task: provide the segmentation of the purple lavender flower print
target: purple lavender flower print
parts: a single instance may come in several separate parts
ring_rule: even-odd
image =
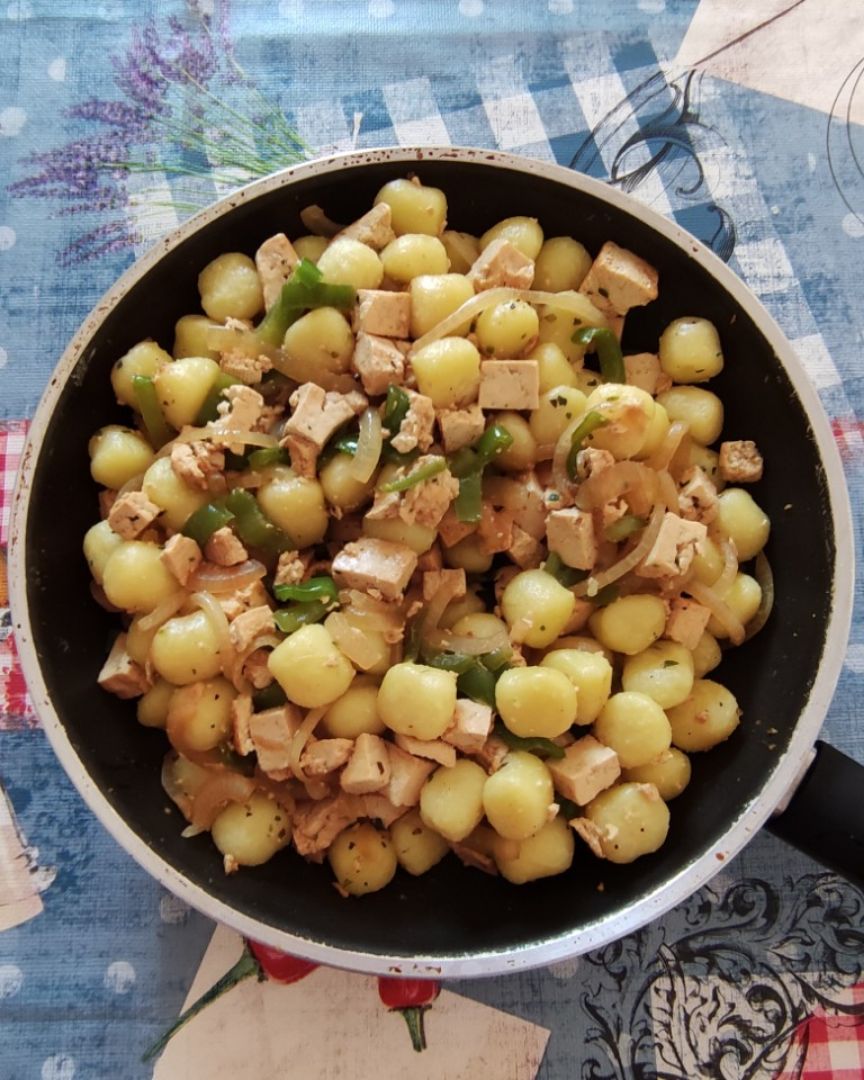
[[[58,205],[57,216],[90,217],[95,214],[114,215],[97,226],[84,231],[57,255],[62,265],[72,265],[141,243],[141,207],[164,208],[167,188],[172,209],[180,214],[192,213],[214,199],[214,185],[233,187],[305,158],[307,149],[276,106],[264,96],[236,61],[228,32],[228,1],[217,5],[217,14],[208,14],[199,0],[187,0],[186,19],[171,17],[162,26],[152,21],[135,31],[126,51],[112,59],[117,98],[89,98],[68,110],[69,119],[97,129],[49,151],[31,154],[24,162],[30,173],[9,186],[12,196],[38,198]],[[138,211],[135,221],[129,212],[134,199]]]

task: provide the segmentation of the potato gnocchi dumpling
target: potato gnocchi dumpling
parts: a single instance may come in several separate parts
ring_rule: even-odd
[[[544,221],[518,214],[496,222],[449,211],[447,193],[412,175],[387,182],[355,221],[333,223],[325,206],[302,213],[306,233],[292,238],[278,228],[255,249],[224,252],[196,270],[200,307],[177,320],[173,341],[123,341],[109,379],[123,419],[105,418],[88,445],[95,513],[82,541],[95,600],[123,621],[97,680],[167,740],[161,783],[193,834],[209,832],[228,874],[297,856],[329,868],[339,894],[356,902],[404,875],[421,876],[449,857],[518,886],[568,871],[577,849],[621,865],[652,855],[667,839],[671,804],[691,783],[691,756],[734,737],[742,712],[723,682],[722,652],[760,631],[771,611],[770,526],[758,489],[765,465],[754,441],[724,434],[724,403],[709,381],[729,362],[718,329],[704,318],[681,310],[667,326],[627,315],[658,298],[658,271],[611,239],[597,248],[579,234],[546,236]]]

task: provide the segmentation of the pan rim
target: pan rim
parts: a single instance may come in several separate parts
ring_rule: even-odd
[[[777,323],[743,282],[718,258],[683,228],[605,183],[559,166],[497,151],[463,147],[402,147],[350,151],[290,167],[247,185],[201,211],[161,239],[114,282],[84,320],[60,358],[31,422],[14,491],[10,520],[9,581],[13,626],[22,666],[33,704],[56,756],[84,800],[113,838],[155,879],[194,908],[250,938],[323,964],[368,973],[462,978],[525,970],[585,953],[631,933],[686,899],[710,880],[761,828],[798,778],[825,719],[842,667],[851,624],[854,575],[854,534],[851,508],[841,460],[823,406],[803,367]],[[107,314],[168,252],[234,208],[291,183],[348,168],[386,162],[413,165],[426,161],[461,162],[535,175],[584,192],[644,222],[702,266],[756,324],[783,367],[806,414],[825,475],[834,536],[835,554],[829,612],[820,665],[787,749],[765,781],[758,796],[739,810],[716,849],[708,850],[633,905],[595,920],[580,930],[510,949],[410,957],[340,948],[271,927],[217,899],[154,851],[114,808],[82,764],[50,699],[33,642],[27,593],[28,569],[26,530],[32,486],[43,440],[64,386]]]

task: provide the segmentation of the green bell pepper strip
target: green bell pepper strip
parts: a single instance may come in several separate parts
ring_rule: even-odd
[[[422,654],[423,663],[428,666],[442,670],[455,672],[460,675],[465,673],[475,666],[475,658],[462,653],[440,652],[425,653]]]
[[[132,380],[134,396],[148,436],[155,449],[159,449],[173,438],[175,433],[172,427],[168,424],[159,402],[153,377],[141,375],[135,375]]]
[[[604,528],[604,535],[605,539],[611,542],[619,542],[627,538],[645,527],[646,523],[646,519],[631,514],[627,514]]]
[[[513,733],[501,722],[496,722],[493,733],[502,740],[510,749],[525,751],[555,759],[562,759],[565,755],[564,749],[545,737],[521,737]]]
[[[248,457],[248,464],[251,469],[256,470],[262,470],[275,465],[290,464],[290,456],[284,448],[280,447],[266,447],[254,450]]]
[[[459,480],[459,492],[453,504],[455,513],[458,520],[465,523],[479,523],[482,517],[482,471],[478,470],[467,475]]]
[[[308,260],[303,259],[295,269],[291,277],[283,286],[279,297],[256,329],[256,333],[262,342],[275,346],[281,345],[286,331],[306,310],[322,307],[333,307],[343,310],[350,308],[356,300],[356,290],[351,285],[336,285],[323,283],[321,272]]]
[[[202,426],[219,418],[218,407],[223,398],[223,392],[232,385],[241,385],[239,380],[221,371],[217,376],[196,417],[196,426]]]
[[[420,455],[417,449],[407,452],[400,452],[391,446],[391,440],[399,433],[402,423],[410,408],[410,399],[405,390],[400,387],[391,385],[388,389],[382,420],[382,425],[386,432],[382,449],[381,459],[383,463],[394,464],[404,467],[412,463]]]
[[[255,691],[252,696],[253,707],[256,712],[279,707],[283,705],[287,702],[287,697],[284,691],[278,682],[274,681],[268,687]]]
[[[459,693],[475,701],[489,705],[493,710],[495,706],[495,692],[496,676],[481,664],[478,662],[464,672],[458,675],[457,682],[457,689]]]
[[[512,658],[512,649],[508,646],[502,646],[502,647],[480,657],[480,661],[485,668],[490,671],[498,677],[506,668]]]
[[[577,462],[578,454],[582,447],[583,441],[598,428],[606,425],[609,420],[594,410],[590,410],[573,431],[571,439],[571,447],[566,460],[566,467],[567,473],[571,480],[575,480],[577,473]]]
[[[192,513],[183,526],[181,531],[184,536],[193,539],[202,550],[210,537],[219,529],[229,524],[234,518],[235,514],[220,501],[205,504]]]
[[[474,450],[477,456],[478,464],[482,468],[489,464],[501,453],[508,449],[513,443],[513,436],[503,425],[495,423],[491,425],[474,445]]]
[[[380,486],[378,490],[387,493],[406,491],[444,471],[447,466],[446,458],[439,456],[434,456],[428,461],[404,476],[387,482]]]
[[[514,443],[512,434],[499,424],[492,424],[471,448],[463,448],[455,453],[450,460],[450,469],[452,474],[459,479],[460,489],[454,504],[454,511],[458,520],[467,523],[478,523],[482,516],[482,480],[484,469],[501,453]]]
[[[293,280],[304,287],[313,287],[319,284],[322,280],[323,274],[317,266],[310,259],[302,258],[293,271]]]
[[[284,608],[280,608],[273,612],[274,621],[278,629],[285,634],[292,634],[303,626],[309,625],[320,622],[333,608],[333,604],[320,600],[315,600],[308,602],[301,602],[293,603]]]
[[[472,448],[464,447],[453,454],[449,460],[449,467],[452,475],[459,479],[465,478],[480,470],[480,465],[477,454]]]
[[[331,606],[339,604],[338,588],[331,577],[322,575],[297,584],[276,584],[273,588],[274,595],[280,601],[288,601],[309,602],[315,600],[327,601]]]
[[[547,573],[553,577],[566,588],[570,588],[588,577],[589,572],[572,568],[563,563],[559,555],[555,552],[550,552],[542,568]]]
[[[293,550],[296,546],[287,534],[267,519],[261,510],[255,498],[249,491],[242,489],[233,489],[225,499],[225,505],[232,513],[235,519],[234,528],[240,540],[246,545],[271,555],[277,555],[284,551]]]
[[[576,331],[570,340],[575,344],[588,346],[592,344],[596,346],[600,364],[601,376],[607,382],[624,384],[626,380],[626,373],[620,343],[611,329],[598,327],[588,327]]]
[[[383,427],[387,429],[391,438],[397,434],[410,408],[410,398],[403,388],[393,385],[389,385],[387,393],[382,420]]]
[[[596,607],[605,607],[618,597],[619,593],[619,586],[615,583],[610,583],[599,590],[594,597],[587,597],[592,601]]]

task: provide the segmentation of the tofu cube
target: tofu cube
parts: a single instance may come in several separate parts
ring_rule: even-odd
[[[382,290],[369,290],[359,289],[352,325],[355,331],[388,338],[408,339],[410,331],[411,299],[409,294]]]
[[[388,203],[382,202],[375,206],[350,225],[343,229],[337,234],[336,238],[347,238],[355,240],[379,251],[396,238],[391,223],[391,209]]]
[[[451,592],[454,599],[465,596],[467,585],[465,569],[439,569],[425,572],[423,576],[423,599],[425,603],[432,600],[442,585],[446,585]]]
[[[401,807],[416,806],[419,802],[421,789],[426,779],[436,766],[435,762],[416,757],[391,743],[386,744],[391,768],[390,780],[384,793],[387,798],[394,806]]]
[[[613,242],[607,241],[594,261],[578,291],[587,296],[601,311],[623,316],[633,307],[644,306],[658,297],[658,273],[652,266],[632,252],[619,246]]]
[[[141,666],[130,657],[126,649],[127,635],[121,632],[116,638],[109,654],[97,678],[98,685],[107,691],[123,699],[139,697],[150,689],[150,682]]]
[[[448,768],[452,768],[456,762],[456,750],[454,746],[441,740],[424,740],[396,733],[395,738],[396,745],[414,756],[429,760]]]
[[[597,558],[597,546],[592,513],[574,508],[551,511],[546,520],[546,531],[549,550],[558,554],[562,561],[568,566],[576,569],[589,570],[593,568]]]
[[[472,265],[467,275],[478,292],[501,286],[527,289],[532,286],[534,275],[534,262],[506,239],[496,239],[486,247]]]
[[[332,573],[335,580],[341,587],[357,589],[364,591],[377,590],[384,599],[393,600],[400,598],[417,565],[417,554],[403,544],[361,536],[357,541],[347,544],[332,562]]]
[[[457,699],[452,725],[442,736],[443,740],[464,753],[479,753],[486,743],[492,728],[492,709],[488,705],[466,699]]]
[[[365,392],[370,395],[384,395],[390,385],[401,385],[404,380],[405,364],[403,355],[399,348],[388,338],[361,332],[356,337],[352,366],[360,378]]]
[[[279,298],[284,284],[290,277],[300,260],[290,241],[284,233],[278,233],[266,240],[258,249],[255,256],[255,262],[262,287],[265,309],[269,311]]]
[[[610,787],[620,776],[621,771],[617,753],[590,735],[586,735],[567,747],[562,759],[546,761],[555,786],[559,794],[581,806],[586,805],[602,791]]]
[[[671,610],[668,617],[664,634],[666,638],[679,643],[691,651],[697,647],[710,619],[711,614],[710,609],[692,600],[683,598],[676,598],[671,603]]]
[[[524,410],[537,408],[539,404],[539,365],[537,361],[529,360],[490,360],[481,362],[481,379],[478,401],[482,410]]]
[[[473,404],[463,409],[443,409],[438,411],[437,419],[445,452],[449,454],[474,443],[482,436],[485,426],[485,418],[479,404]]]
[[[638,576],[650,578],[673,577],[686,572],[707,535],[707,529],[704,524],[685,520],[673,513],[667,511],[655,542],[645,558],[635,571]]]
[[[763,474],[763,459],[754,442],[750,440],[735,440],[721,443],[719,455],[719,473],[724,480],[736,483],[744,483],[755,482],[761,479]]]
[[[364,732],[359,735],[355,741],[352,755],[342,771],[340,778],[340,785],[344,791],[350,794],[361,795],[381,791],[390,783],[391,769],[387,743],[378,736]]]
[[[654,396],[658,393],[658,382],[663,374],[657,354],[647,353],[641,353],[623,357],[626,375],[626,383],[637,387]]]

